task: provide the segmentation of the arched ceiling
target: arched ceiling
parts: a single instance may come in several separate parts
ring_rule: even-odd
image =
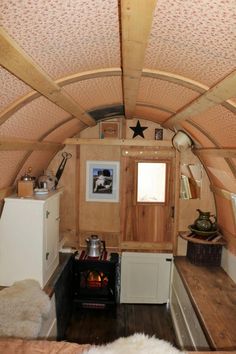
[[[226,153],[222,158],[222,164],[231,178],[235,179],[236,169],[235,163],[236,133],[236,52],[235,44],[236,32],[235,20],[236,12],[236,2],[232,0],[206,0],[202,1],[182,0],[55,0],[48,1],[41,0],[0,0],[0,78],[1,82],[0,95],[0,152],[1,156],[0,169],[4,171],[9,162],[7,177],[0,182],[0,189],[11,185],[25,162],[37,159],[37,171],[47,165],[66,138],[71,137],[86,128],[95,125],[101,119],[125,113],[126,118],[140,117],[160,124],[167,129],[181,129],[187,132],[198,145],[207,149],[223,149],[232,151],[230,157]]]

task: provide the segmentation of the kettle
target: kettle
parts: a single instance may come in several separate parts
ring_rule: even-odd
[[[87,255],[90,257],[97,257],[101,256],[102,252],[105,251],[105,241],[100,240],[98,236],[96,235],[90,235],[92,236],[86,239],[87,247]]]

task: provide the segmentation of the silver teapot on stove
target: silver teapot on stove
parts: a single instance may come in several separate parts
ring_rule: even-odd
[[[105,245],[105,241],[103,241],[96,235],[91,235],[90,237],[86,239],[87,247],[87,255],[90,257],[97,257],[101,256],[102,252],[106,250]]]

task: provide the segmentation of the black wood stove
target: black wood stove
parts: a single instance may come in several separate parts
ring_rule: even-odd
[[[74,302],[84,308],[105,308],[111,305],[115,305],[119,296],[119,288],[118,284],[119,274],[119,257],[118,253],[109,253],[105,250],[100,257],[88,257],[85,251],[81,251],[76,254],[74,260]]]

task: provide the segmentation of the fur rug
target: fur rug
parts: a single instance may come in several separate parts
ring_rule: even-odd
[[[144,334],[137,333],[131,336],[124,338],[120,338],[109,344],[100,346],[92,346],[89,350],[84,352],[84,354],[125,354],[123,353],[132,354],[177,354],[184,353],[175,348],[169,343],[163,340],[160,340],[154,337],[150,337]]]
[[[6,337],[33,338],[37,337],[40,331],[42,323],[42,318],[47,316],[50,310],[50,299],[41,288],[38,282],[34,280],[29,279],[16,282],[11,286],[0,291],[0,337]]]

